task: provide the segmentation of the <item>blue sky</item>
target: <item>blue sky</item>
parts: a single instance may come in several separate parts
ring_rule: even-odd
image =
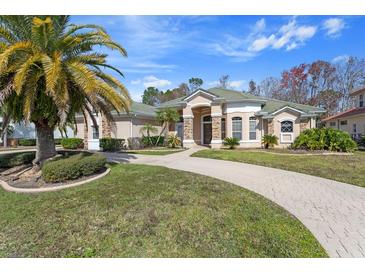
[[[336,63],[350,56],[364,57],[363,37],[365,37],[365,21],[363,16],[244,16],[72,16],[71,21],[78,24],[92,23],[101,25],[106,29],[113,39],[122,44],[128,52],[128,58],[124,58],[114,51],[109,53],[109,62],[124,72],[125,78],[121,80],[128,89],[133,99],[140,102],[144,87],[155,86],[163,90],[176,87],[181,83],[192,77],[199,77],[203,79],[205,88],[213,87],[221,75],[229,73],[231,81],[231,88],[238,90],[246,89],[250,78],[258,82],[269,76],[279,77],[282,71],[300,63],[307,63],[320,59]]]

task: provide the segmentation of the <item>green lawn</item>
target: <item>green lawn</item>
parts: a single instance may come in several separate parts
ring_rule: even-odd
[[[30,195],[10,193],[0,190],[0,257],[7,257],[323,257],[327,256],[323,249],[307,229],[296,219],[286,211],[260,196],[237,186],[211,178],[181,171],[158,167],[128,164],[113,165],[110,174],[102,179],[82,186],[57,192]]]
[[[283,155],[280,153],[267,153],[258,151],[246,150],[200,150],[191,156],[209,158],[242,162],[271,167],[303,173],[322,177],[360,186],[365,188],[365,152],[361,151],[357,151],[352,155]]]

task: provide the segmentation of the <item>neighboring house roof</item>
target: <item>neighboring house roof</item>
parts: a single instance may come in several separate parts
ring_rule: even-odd
[[[212,88],[205,91],[225,100],[226,102],[230,102],[249,101],[261,103],[264,105],[262,109],[258,114],[270,114],[285,107],[293,108],[306,113],[318,113],[325,112],[324,109],[302,104],[298,104],[279,100],[271,99],[263,97],[253,95],[248,93],[232,90],[220,88]],[[158,107],[176,107],[181,105],[188,96],[184,96],[164,103]],[[198,90],[193,93],[198,91]]]
[[[343,112],[335,114],[335,115],[328,117],[322,120],[323,121],[325,122],[330,120],[343,118],[352,116],[360,114],[365,114],[365,107],[360,107],[362,108],[353,108]]]
[[[120,115],[132,115],[148,117],[154,117],[156,116],[155,107],[145,104],[138,102],[133,101],[131,105],[131,108],[129,113],[123,112],[120,113]],[[115,110],[111,112],[114,114],[117,115],[117,113]]]

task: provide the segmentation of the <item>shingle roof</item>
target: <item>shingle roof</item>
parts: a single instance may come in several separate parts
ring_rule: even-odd
[[[348,110],[334,115],[326,118],[321,121],[330,121],[328,120],[343,118],[355,115],[361,114],[365,114],[365,107],[360,107],[362,108],[356,108],[350,109]]]
[[[267,98],[253,95],[248,93],[240,92],[232,90],[220,88],[212,88],[207,90],[208,92],[213,94],[220,98],[222,98],[228,101],[253,100],[251,101],[263,102],[264,106],[261,112],[266,112],[269,114],[274,112],[286,106],[294,108],[306,113],[313,112],[323,112],[326,110],[319,108],[302,104],[298,104],[290,102],[272,99]],[[181,97],[164,103],[159,106],[161,107],[171,107],[178,106],[186,97]]]
[[[156,116],[155,109],[156,111],[155,107],[145,104],[139,102],[135,102],[133,101],[131,105],[131,108],[129,114],[132,114],[144,116],[154,117]],[[126,114],[128,113],[122,112],[119,114]],[[113,114],[116,114],[116,111],[112,111]]]

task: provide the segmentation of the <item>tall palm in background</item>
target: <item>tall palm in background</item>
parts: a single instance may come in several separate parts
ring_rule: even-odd
[[[109,119],[113,119],[110,112],[113,108],[118,111],[128,111],[130,106],[130,98],[127,90],[116,78],[105,72],[105,68],[113,70],[123,76],[120,71],[106,62],[107,55],[94,50],[96,45],[119,51],[122,56],[127,56],[125,49],[120,45],[112,40],[102,27],[95,25],[74,25],[69,23],[69,16],[0,16],[0,106],[7,110],[7,114],[13,122],[25,121],[34,123],[37,134],[37,150],[35,163],[40,163],[56,154],[53,132],[56,127],[62,127],[67,123],[75,123],[75,115],[80,112],[86,117],[87,112],[91,116],[93,109],[99,111]]]

